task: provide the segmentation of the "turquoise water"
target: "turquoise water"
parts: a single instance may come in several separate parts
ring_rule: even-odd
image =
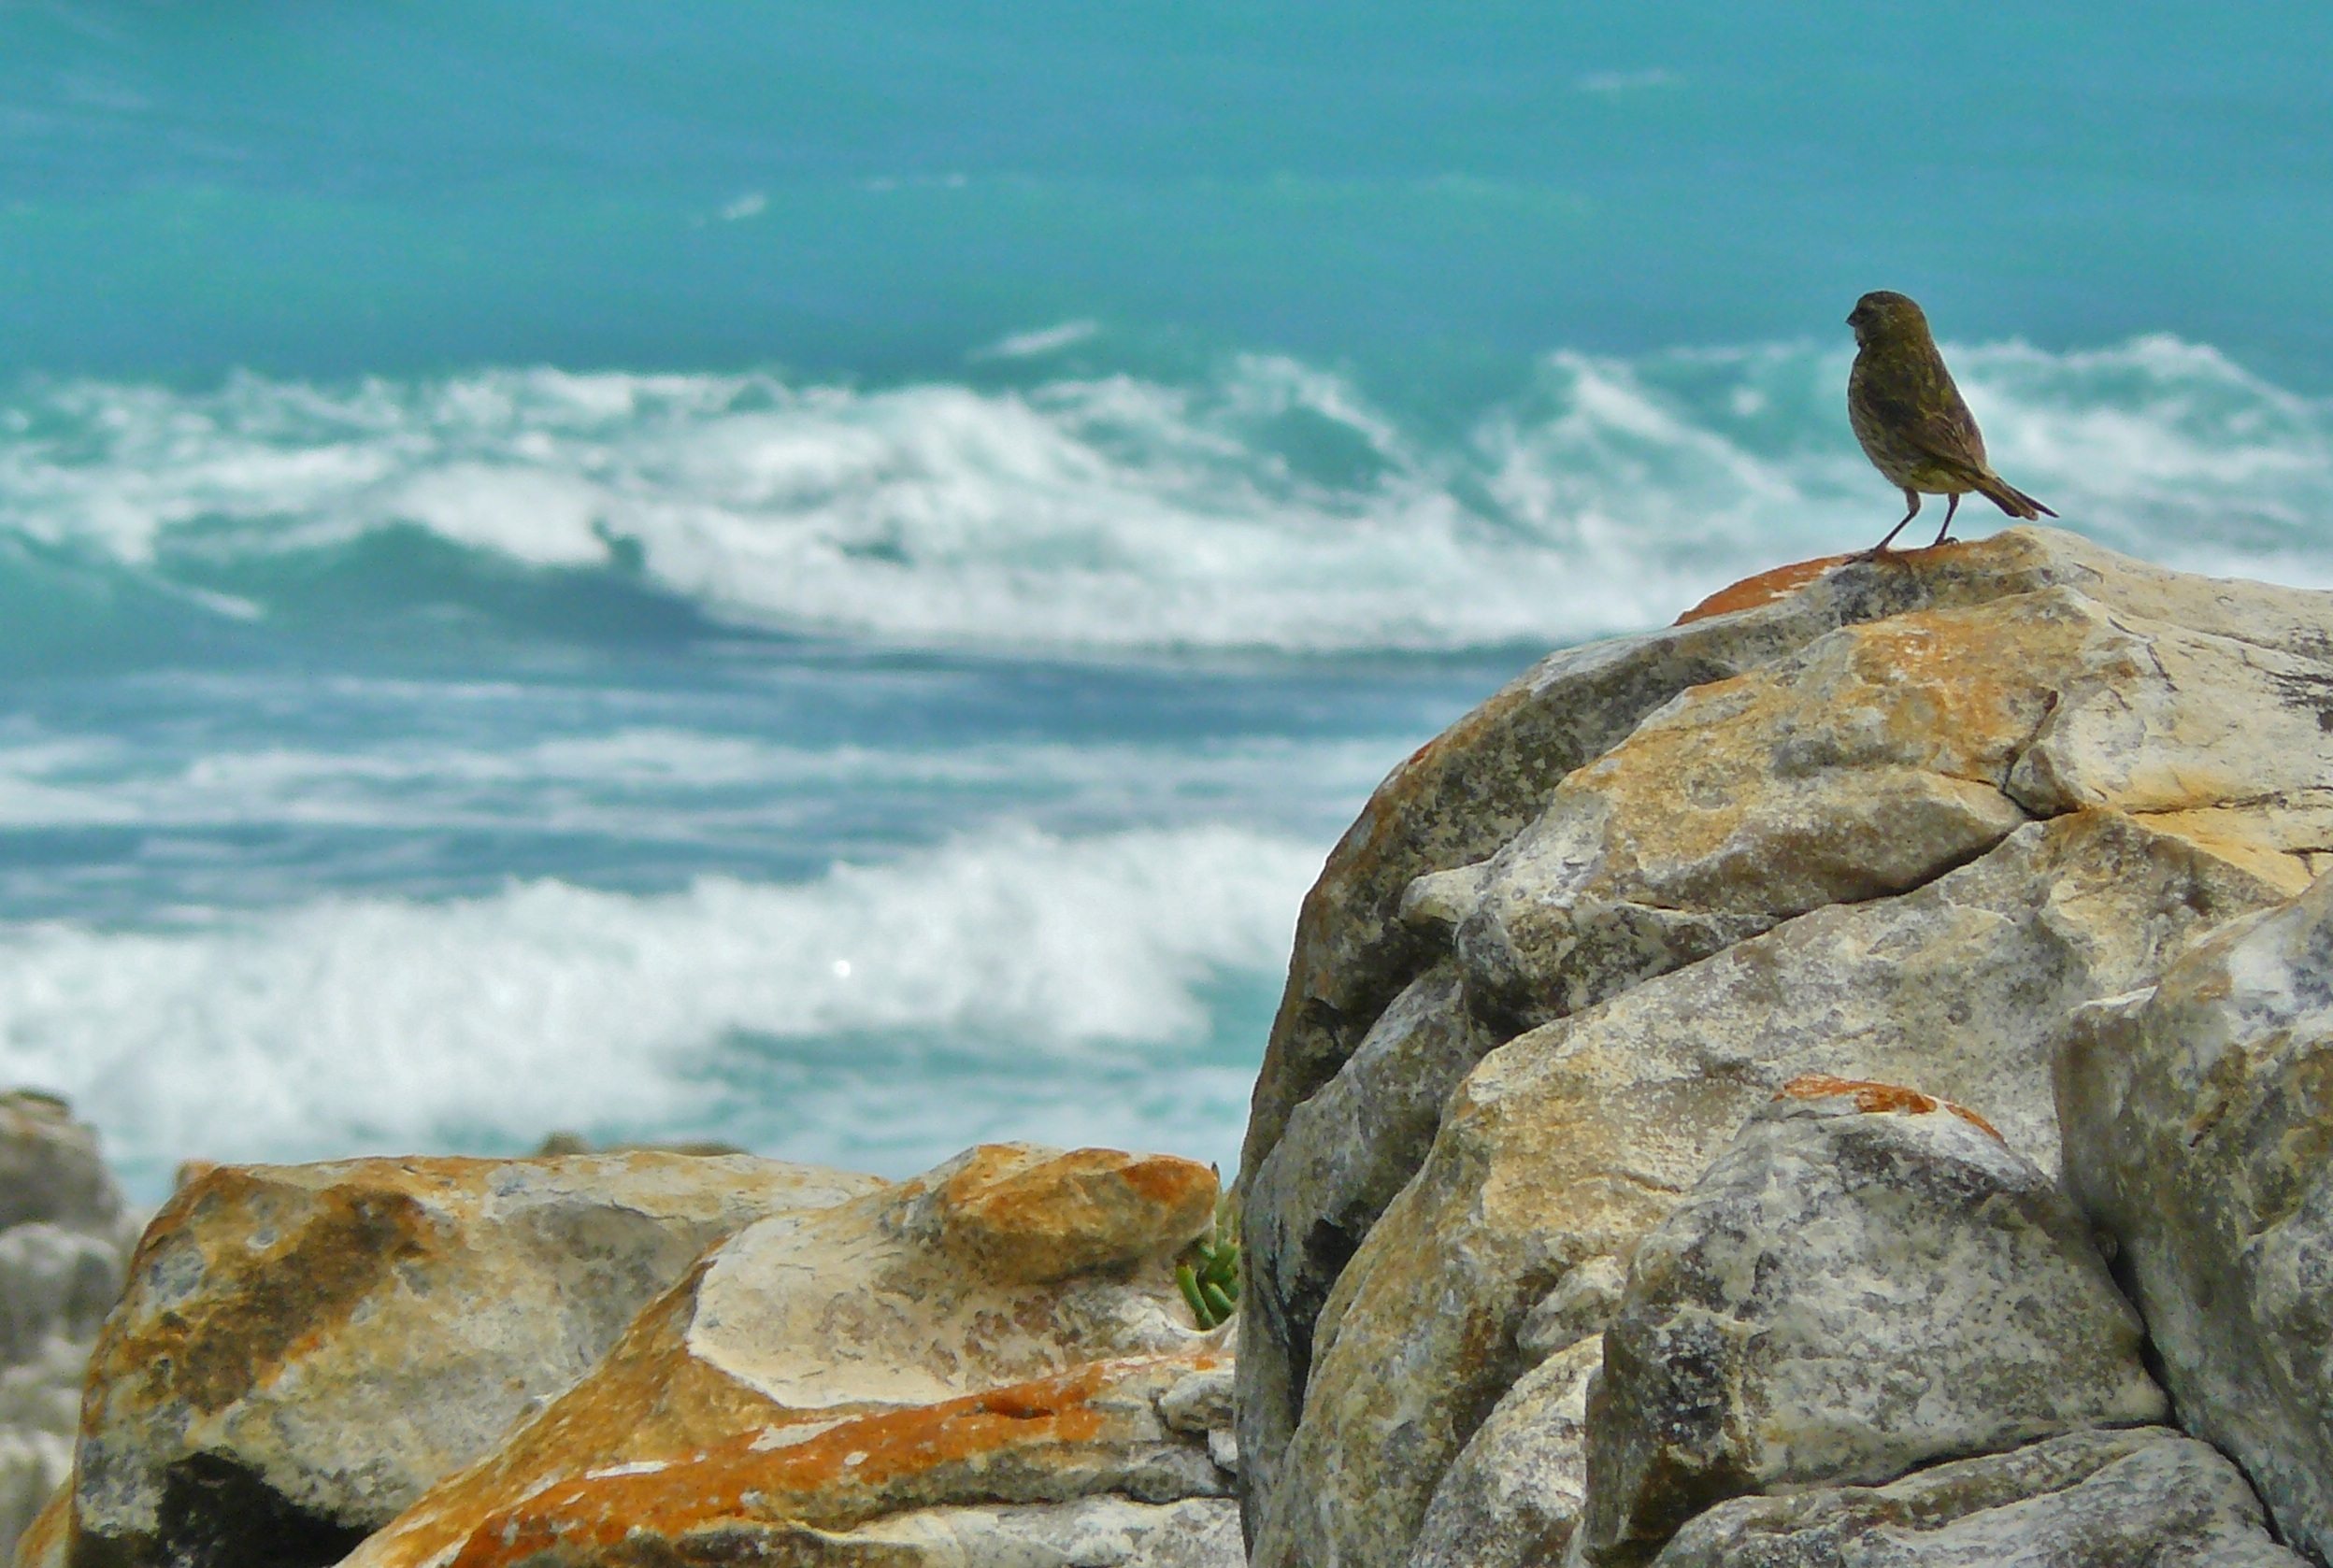
[[[2005,473],[2097,538],[2186,567],[2333,584],[2333,15],[2314,7],[1640,6],[1552,17],[1546,7],[932,6],[56,4],[0,5],[0,1074],[70,1093],[152,1191],[176,1159],[528,1147],[548,1132],[702,1136],[901,1173],[987,1135],[1141,1144],[1229,1162],[1301,889],[1383,769],[1548,645],[1653,623],[1737,575],[1874,539],[1896,515],[1839,417],[1851,302],[1882,285],[1926,302]]]

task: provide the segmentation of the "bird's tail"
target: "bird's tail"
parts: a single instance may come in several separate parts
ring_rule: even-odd
[[[2029,521],[2036,520],[2044,516],[2054,518],[2059,514],[1988,472],[1982,476],[1977,487],[1980,492],[2009,515]]]

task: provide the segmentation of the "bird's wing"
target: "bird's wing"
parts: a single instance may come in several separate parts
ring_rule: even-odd
[[[1869,378],[1864,389],[1865,398],[1898,438],[1912,444],[1940,466],[1974,478],[1991,474],[1983,439],[1971,413],[1939,358],[1931,352],[1907,363],[1889,364],[1890,373]]]

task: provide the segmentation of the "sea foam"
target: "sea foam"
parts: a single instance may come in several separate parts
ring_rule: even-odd
[[[101,1127],[113,1152],[143,1171],[183,1157],[282,1159],[450,1146],[521,1148],[554,1127],[671,1133],[721,1125],[723,1073],[744,1061],[779,1117],[744,1130],[765,1147],[904,1170],[982,1130],[1073,1140],[1092,1133],[1224,1159],[1238,1136],[1251,1040],[1223,1046],[1222,988],[1267,988],[1285,959],[1295,908],[1318,865],[1317,846],[1227,826],[1065,837],[1008,826],[880,865],[837,865],[818,880],[788,886],[708,877],[672,895],[634,896],[538,879],[485,898],[435,903],[344,897],[211,921],[190,931],[105,932],[58,923],[0,929],[0,1080],[60,1090]],[[900,1052],[925,1057],[916,1071],[880,1073]]]
[[[1861,548],[1893,522],[1896,499],[1854,448],[1842,415],[1845,349],[1772,345],[1625,360],[1555,352],[1519,394],[1467,414],[1453,436],[1394,417],[1347,378],[1281,357],[1245,355],[1189,385],[1109,374],[998,390],[937,382],[873,390],[794,384],[781,378],[487,370],[436,380],[322,387],[240,375],[209,393],[79,381],[22,388],[0,410],[0,528],[159,571],[341,546],[373,529],[416,525],[463,548],[535,567],[627,570],[734,624],[930,646],[1432,649],[1567,640],[1659,621],[1717,585],[1781,560]],[[2011,344],[1950,349],[2001,471],[2101,540],[2187,568],[2333,582],[2333,414],[2245,372],[2211,348],[2161,337],[2062,355]],[[1086,336],[1077,322],[1009,339],[998,351]],[[1968,532],[2000,523],[1981,503],[1962,515]]]

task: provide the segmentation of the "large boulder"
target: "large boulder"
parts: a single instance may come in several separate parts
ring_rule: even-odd
[[[1940,1464],[1882,1488],[1823,1488],[1722,1504],[1685,1526],[1654,1561],[1654,1568],[2133,1568],[2140,1564],[2184,1568],[2303,1568],[2302,1561],[2268,1535],[2256,1499],[2235,1468],[2209,1446],[2152,1427],[2071,1433],[2011,1452]]]
[[[702,1560],[851,1564],[1026,1563],[1030,1540],[1068,1538],[1097,1518],[1116,1518],[1159,1561],[1228,1540],[1231,1497],[1226,1335],[1195,1326],[1173,1279],[1176,1260],[1213,1224],[1217,1185],[1209,1169],[1169,1157],[985,1145],[913,1181],[823,1211],[778,1215],[750,1226],[710,1254],[637,1319],[599,1367],[484,1461],[442,1481],[348,1560],[350,1568],[531,1563],[536,1568]],[[1072,1504],[1082,1510],[1043,1518],[1030,1509]]]
[[[1622,1263],[1770,1094],[1803,1073],[1909,1083],[1977,1110],[2035,1167],[2059,1168],[2049,1040],[2068,1010],[2151,982],[2197,936],[2306,888],[2333,835],[2333,596],[2165,573],[2052,530],[2015,528],[1977,544],[1796,571],[1748,588],[1676,628],[1567,651],[1539,666],[1393,774],[1338,848],[1306,905],[1287,989],[1257,1087],[1241,1178],[1249,1300],[1240,1362],[1243,1504],[1259,1568],[1402,1563],[1451,1465],[1532,1362],[1520,1339],[1529,1312],[1577,1270]],[[1457,1074],[1429,1142],[1419,1108]]]
[[[1801,1075],[1909,1081],[1981,1113],[2022,1156],[2047,1172],[2058,1164],[2048,1048],[2058,1018],[2083,1002],[2144,982],[2200,931],[2282,901],[2283,889],[2194,842],[2115,812],[2083,812],[2021,829],[1982,859],[1906,896],[1822,909],[1501,1046],[1453,1093],[1430,1155],[1342,1271],[1314,1327],[1312,1369],[1275,1489],[1252,1494],[1258,1568],[1308,1563],[1398,1563],[1406,1557],[1445,1469],[1526,1366],[1519,1337],[1532,1309],[1575,1270],[1625,1254],[1675,1207],[1757,1107]]]
[[[2253,1480],[2286,1539],[2333,1561],[2333,877],[2326,877],[2286,906],[2228,928],[2172,967],[2152,991],[2100,1002],[2069,1019],[2057,1067],[2068,1185],[2121,1245],[2123,1265],[2147,1319],[2183,1426],[2232,1455]]]
[[[302,1166],[218,1166],[193,1176],[153,1219],[132,1262],[129,1287],[92,1358],[92,1392],[82,1407],[72,1520],[74,1561],[194,1568],[212,1563],[331,1561],[583,1376],[632,1320],[712,1243],[764,1215],[837,1204],[883,1187],[876,1178],[775,1161],[640,1152],[565,1160],[376,1159]]]
[[[2010,1149],[1974,1115],[1899,1087],[1813,1077],[1795,1081],[1758,1112],[1673,1214],[1639,1242],[1620,1312],[1603,1336],[1603,1367],[1586,1404],[1586,1502],[1578,1559],[1597,1568],[1631,1568],[1652,1557],[1683,1521],[1729,1496],[1831,1483],[1883,1483],[1935,1460],[2003,1450],[2064,1432],[2159,1421],[2168,1404],[2141,1364],[2142,1326],[2092,1244],[2087,1224],[2052,1178]]]
[[[1255,1088],[1241,1164],[1243,1182],[1279,1142],[1290,1113],[1338,1070],[1387,1003],[1442,949],[1399,919],[1404,894],[1419,877],[1472,864],[1494,854],[1538,817],[1570,771],[1598,757],[1679,693],[1772,663],[1839,627],[1913,611],[1973,604],[2062,584],[2107,592],[2110,601],[2149,613],[2177,606],[2188,625],[2254,623],[2297,641],[2310,625],[2307,609],[2277,605],[2270,615],[2249,618],[2250,601],[2199,605],[2186,579],[2116,557],[2071,535],[2045,530],[2013,530],[1970,548],[1899,554],[1880,562],[1807,562],[1714,599],[1670,628],[1561,650],[1534,666],[1406,760],[1380,786],[1334,850],[1301,908],[1289,976]]]
[[[1243,1183],[1279,1141],[1291,1112],[1337,1073],[1387,1003],[1443,949],[1398,919],[1403,896],[1417,877],[1485,861],[1535,820],[1567,774],[1602,755],[1678,693],[1771,664],[1839,627],[2066,587],[2115,610],[2305,661],[2326,655],[2328,595],[2254,583],[2207,579],[2135,562],[2061,530],[2016,527],[1982,541],[1866,561],[1834,558],[1782,569],[1717,596],[1670,628],[1557,651],[1510,683],[1393,770],[1335,848],[1301,910],[1289,976],[1255,1088],[1241,1166]]]

